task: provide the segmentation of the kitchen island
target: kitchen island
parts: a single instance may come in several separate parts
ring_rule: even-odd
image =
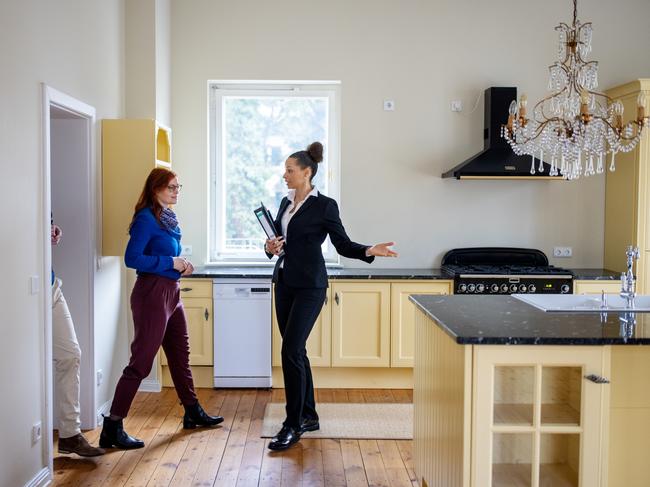
[[[617,314],[546,313],[509,296],[414,296],[409,299],[416,305],[414,391],[414,458],[417,477],[422,487],[445,486],[584,486],[647,486],[650,472],[646,456],[650,446],[650,349],[640,345],[650,345],[650,314],[637,314],[635,326],[622,322]]]

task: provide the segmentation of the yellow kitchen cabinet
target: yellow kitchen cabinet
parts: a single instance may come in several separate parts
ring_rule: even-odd
[[[616,154],[616,172],[606,172],[605,222],[604,267],[621,273],[626,270],[626,258],[625,251],[628,245],[638,246],[641,254],[635,271],[637,276],[637,292],[644,294],[650,293],[650,139],[646,130],[638,145],[632,152]],[[605,93],[612,98],[621,100],[624,107],[624,121],[635,118],[637,113],[636,103],[639,92],[645,93],[647,99],[650,99],[650,79],[639,79],[609,90]]]
[[[332,367],[390,367],[390,283],[358,282],[347,282],[333,281],[331,285],[332,301],[332,314],[331,318],[332,334]]]
[[[331,367],[331,314],[330,289],[328,288],[326,295],[326,300],[307,341],[307,354],[312,367]],[[281,347],[282,339],[279,331],[275,309],[275,305],[273,302],[272,309],[272,365],[278,367],[282,366],[281,357]]]
[[[213,366],[213,313],[212,284],[211,280],[185,279],[181,281],[181,298],[184,306],[187,322],[190,347],[190,356],[189,361],[191,366]],[[161,363],[164,367],[169,364],[161,348]]]
[[[606,347],[520,346],[473,346],[473,370],[474,390],[472,458],[472,485],[490,487],[512,485],[599,486],[606,477],[607,442],[604,433],[606,421],[609,385],[591,381],[585,378],[590,374],[610,378],[609,359],[610,349]]]
[[[415,333],[414,324],[416,306],[409,300],[409,295],[413,294],[434,295],[446,295],[452,293],[452,281],[440,281],[415,282],[409,281],[391,283],[391,354],[390,367],[413,367],[414,363]]]
[[[534,345],[483,345],[459,344],[429,316],[418,310],[415,317],[416,335],[416,366],[414,370],[414,469],[421,486],[512,487],[524,486],[593,487],[608,485],[608,410],[610,385],[587,379],[588,374],[610,379],[611,347]]]
[[[102,242],[102,255],[123,256],[128,239],[128,230],[138,198],[143,188],[147,176],[154,167],[171,168],[171,131],[154,120],[142,119],[104,119],[102,123],[102,204],[103,219]]]
[[[608,294],[619,293],[621,288],[620,280],[577,280],[573,282],[574,288],[574,294],[601,294],[603,291]]]

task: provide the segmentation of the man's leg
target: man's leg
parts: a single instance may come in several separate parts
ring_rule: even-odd
[[[92,447],[81,433],[80,426],[80,406],[79,402],[80,384],[80,364],[81,352],[78,343],[71,315],[61,289],[61,281],[57,278],[52,288],[52,347],[55,375],[54,385],[58,399],[59,411],[59,453],[75,453],[81,456],[96,456],[104,454],[104,449]]]

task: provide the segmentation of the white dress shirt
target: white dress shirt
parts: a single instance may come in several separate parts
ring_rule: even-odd
[[[318,191],[314,185],[311,191],[304,199],[296,204],[295,201],[295,189],[288,190],[287,198],[290,202],[290,203],[285,210],[281,218],[281,229],[285,244],[287,240],[287,231],[288,225],[292,217],[296,214],[299,209],[309,197],[318,197]],[[280,268],[283,268],[284,260],[280,264]]]

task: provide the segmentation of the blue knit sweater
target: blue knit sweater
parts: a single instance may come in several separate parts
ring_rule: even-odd
[[[181,246],[181,230],[178,226],[172,231],[167,230],[160,225],[150,208],[144,208],[137,213],[130,230],[130,239],[127,246],[124,259],[127,267],[136,269],[138,274],[143,273],[150,273],[176,280],[180,279],[180,273],[173,269],[173,257],[180,256]]]

